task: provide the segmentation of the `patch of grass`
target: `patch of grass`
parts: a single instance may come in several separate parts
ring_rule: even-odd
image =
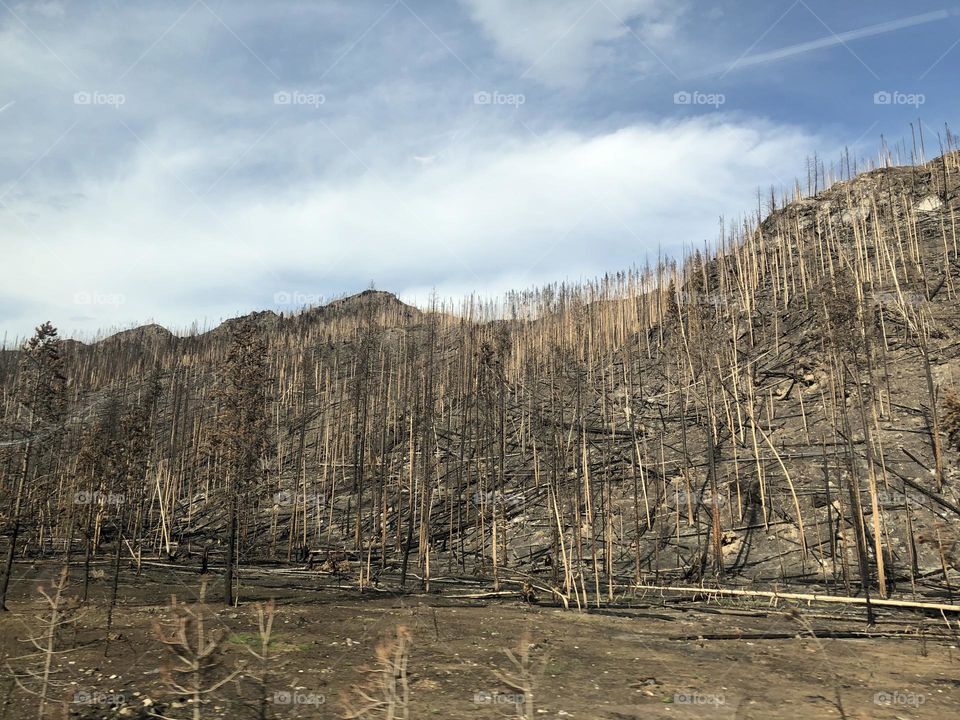
[[[258,634],[254,632],[231,633],[227,641],[232,644],[239,645],[243,645],[258,649],[261,644],[261,640]],[[289,641],[279,637],[275,637],[270,640],[269,647],[274,652],[306,651],[311,646],[308,644],[300,644]]]

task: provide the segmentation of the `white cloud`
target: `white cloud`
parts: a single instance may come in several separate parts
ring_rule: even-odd
[[[364,289],[372,278],[379,288],[425,299],[431,286],[443,294],[498,292],[508,288],[623,269],[652,255],[716,237],[718,216],[749,209],[755,188],[792,175],[811,148],[822,147],[822,141],[793,128],[716,118],[658,124],[636,124],[610,133],[595,135],[556,131],[539,139],[473,136],[427,165],[368,159],[369,170],[351,179],[315,180],[289,189],[264,187],[209,196],[201,203],[171,174],[160,158],[173,158],[180,178],[213,163],[208,154],[224,152],[196,140],[190,152],[177,152],[161,138],[147,138],[154,151],[140,150],[121,174],[86,181],[65,204],[43,206],[23,200],[10,206],[29,226],[0,211],[0,232],[9,246],[5,292],[12,305],[30,304],[30,316],[8,316],[3,325],[11,333],[24,333],[47,317],[70,331],[154,320],[181,329],[204,313],[210,321],[270,305],[275,292],[330,294]],[[76,306],[76,293],[88,293],[94,302]]]
[[[120,4],[66,4],[66,16],[57,18],[57,3],[27,20],[43,44],[14,19],[0,17],[0,64],[12,68],[0,77],[0,252],[6,272],[0,294],[0,332],[27,334],[36,323],[49,318],[68,333],[155,320],[175,329],[272,306],[276,292],[326,297],[375,285],[424,302],[435,287],[441,295],[489,293],[627,268],[647,256],[716,237],[718,216],[753,209],[755,187],[792,179],[810,152],[830,153],[830,144],[798,128],[713,112],[688,120],[695,109],[668,105],[674,89],[638,82],[640,61],[654,63],[620,19],[656,48],[674,36],[679,4],[656,0],[525,0],[521,2],[462,0],[473,17],[441,3],[423,15],[438,37],[398,6],[366,35],[362,35],[386,8],[358,3],[292,3],[279,9],[248,0],[215,6],[236,37],[200,5],[173,5],[140,1]],[[590,98],[538,86],[585,78],[607,61],[612,72]],[[273,96],[280,87],[325,94],[327,102],[318,107],[274,105]],[[73,104],[74,92],[85,90],[125,94],[123,108]],[[523,107],[476,105],[476,91],[525,94]],[[484,79],[481,84],[450,56],[452,50]],[[477,23],[495,42],[479,37]]]
[[[493,41],[501,54],[518,64],[518,72],[553,85],[567,85],[582,82],[594,67],[607,57],[604,46],[634,32],[645,41],[664,41],[673,35],[676,17],[684,3],[661,0],[524,0],[461,0],[473,19]]]

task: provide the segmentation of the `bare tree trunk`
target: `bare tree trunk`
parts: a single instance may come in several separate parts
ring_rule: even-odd
[[[235,601],[233,592],[236,552],[236,543],[238,527],[238,498],[234,481],[230,491],[229,516],[229,523],[225,569],[224,592],[224,602],[226,606],[233,606]]]
[[[12,526],[5,564],[3,580],[0,584],[0,610],[7,611],[6,600],[13,568],[17,542],[19,535],[21,519],[21,508],[24,489],[29,466],[29,461],[32,444],[29,440],[25,446],[16,492],[12,517]]]

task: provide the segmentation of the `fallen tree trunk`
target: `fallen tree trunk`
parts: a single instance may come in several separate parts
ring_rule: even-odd
[[[861,605],[867,605],[869,601],[865,598],[831,595],[819,595],[815,594],[731,589],[705,588],[696,588],[677,586],[667,586],[635,585],[633,589],[688,593],[703,595],[718,595],[766,598],[773,600],[782,599],[800,600],[811,602],[834,603]],[[870,598],[869,604],[873,606],[894,607],[935,611],[960,613],[960,605],[937,603],[926,603],[920,602]]]

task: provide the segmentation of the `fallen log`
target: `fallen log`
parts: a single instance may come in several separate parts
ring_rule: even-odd
[[[467,594],[447,595],[443,597],[453,599],[492,599],[500,597],[519,597],[519,591],[492,591],[490,592],[473,593]]]
[[[900,639],[904,638],[915,639],[919,636],[913,631],[867,632],[869,631],[817,629],[813,631],[803,629],[792,632],[768,632],[756,631],[692,634],[671,636],[666,639],[673,641],[713,641],[736,640],[774,640],[797,639],[807,637],[812,637],[824,639]],[[953,640],[952,636],[943,633],[935,634],[928,633],[922,637],[927,640]]]
[[[960,605],[939,603],[931,603],[886,599],[870,599],[845,596],[735,589],[705,588],[695,588],[679,586],[666,586],[634,585],[633,589],[685,593],[701,595],[717,595],[766,598],[772,600],[786,599],[812,602],[869,605],[880,607],[893,607],[944,612],[960,613]]]

